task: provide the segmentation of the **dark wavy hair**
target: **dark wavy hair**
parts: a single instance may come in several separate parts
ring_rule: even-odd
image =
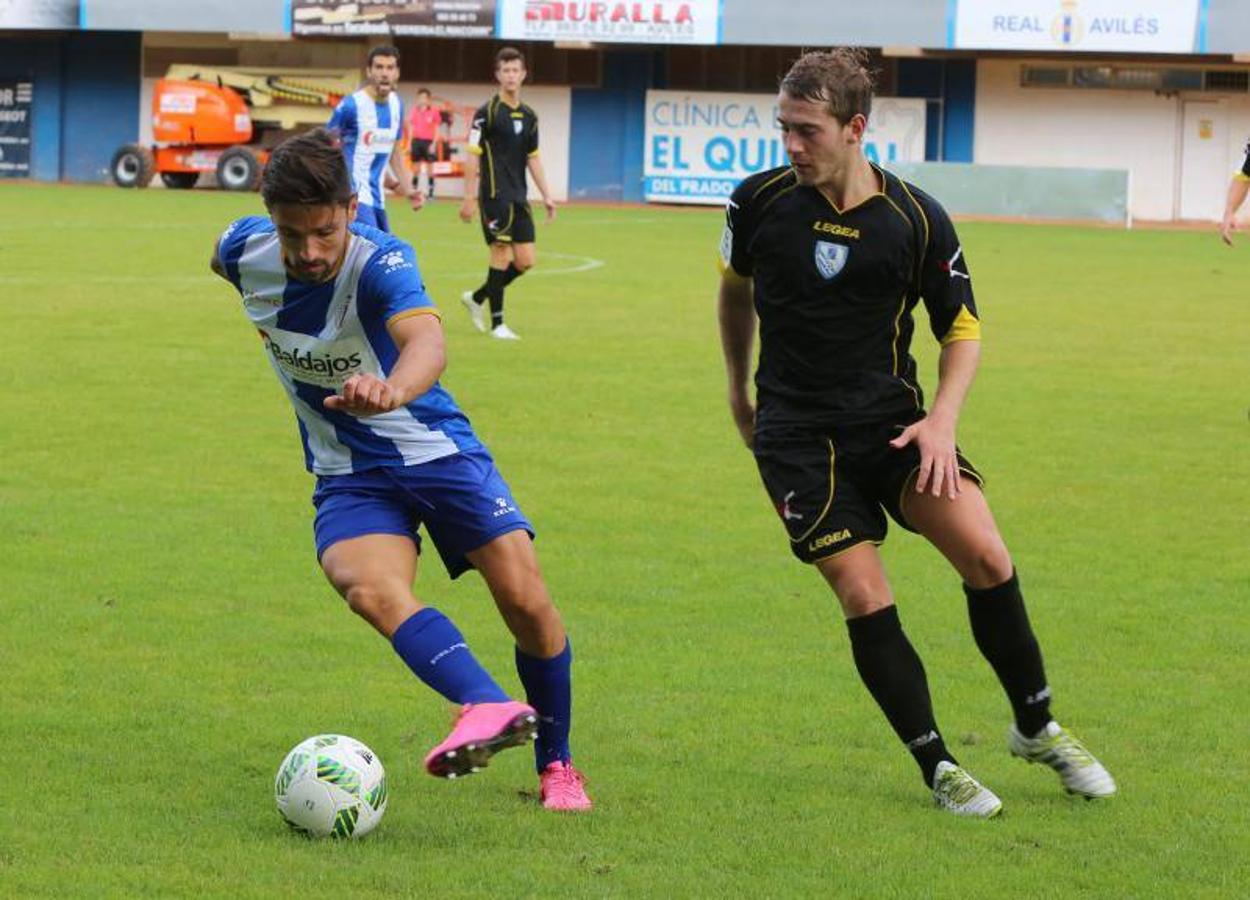
[[[400,61],[400,52],[394,45],[380,45],[374,47],[369,51],[366,62],[366,68],[370,66],[377,57],[383,57],[394,58],[397,65]]]
[[[834,117],[844,124],[857,114],[861,114],[867,118],[870,114],[874,81],[872,72],[868,69],[869,59],[867,51],[859,48],[837,48],[829,51],[807,51],[795,62],[781,81],[780,90],[794,98],[823,103]]]
[[[347,205],[354,195],[351,180],[340,143],[336,136],[324,128],[317,129],[291,137],[281,143],[273,150],[262,177],[261,192],[264,203],[269,208],[282,204],[305,205]]]

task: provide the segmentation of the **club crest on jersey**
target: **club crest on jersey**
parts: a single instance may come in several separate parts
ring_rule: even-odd
[[[822,240],[816,242],[814,254],[816,267],[823,278],[829,280],[835,278],[844,267],[849,256],[850,247]]]
[[[523,121],[519,119],[514,119],[512,123],[515,134],[520,135],[523,129]]]

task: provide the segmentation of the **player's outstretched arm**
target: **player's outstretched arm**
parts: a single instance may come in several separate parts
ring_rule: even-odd
[[[1248,192],[1250,192],[1250,180],[1235,176],[1228,188],[1224,214],[1221,225],[1221,237],[1224,242],[1231,246],[1233,242],[1232,238],[1237,226],[1236,219],[1237,212],[1245,200]]]
[[[727,268],[721,278],[718,299],[718,321],[728,383],[728,400],[732,416],[742,438],[748,448],[752,446],[755,420],[755,409],[750,398],[748,386],[756,326],[756,316],[753,304],[753,279],[744,277]]]
[[[401,353],[386,380],[367,373],[354,374],[345,382],[339,393],[325,399],[325,406],[329,409],[360,417],[376,415],[390,411],[404,405],[428,391],[442,374],[446,364],[445,345],[441,323],[435,314],[421,314],[392,319],[387,328]]]

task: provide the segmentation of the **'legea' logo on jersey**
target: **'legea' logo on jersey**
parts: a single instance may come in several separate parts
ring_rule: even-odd
[[[330,388],[338,388],[362,366],[362,358],[359,352],[350,347],[341,348],[334,343],[310,340],[315,346],[282,346],[268,331],[257,329],[266,349],[274,361],[287,374],[296,380]]]
[[[850,247],[822,240],[816,242],[814,255],[816,266],[823,279],[830,280],[837,276],[843,269],[849,256]]]

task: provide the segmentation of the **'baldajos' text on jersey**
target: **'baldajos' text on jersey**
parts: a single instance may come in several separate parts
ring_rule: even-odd
[[[479,184],[479,199],[496,200],[514,203],[525,203],[527,196],[527,160],[538,153],[538,119],[533,109],[523,103],[515,108],[509,106],[497,94],[475,112],[466,149],[481,157]]]
[[[461,410],[439,384],[401,408],[365,418],[327,409],[323,403],[354,373],[368,373],[386,379],[400,355],[386,324],[407,316],[437,313],[424,288],[411,246],[370,226],[351,224],[345,258],[337,277],[321,284],[295,280],[286,273],[275,227],[268,218],[251,216],[238,220],[227,228],[218,242],[218,257],[227,275],[242,297],[244,312],[256,328],[266,356],[295,409],[307,467],[318,475],[336,475],[383,467],[415,465],[481,446]]]
[[[914,327],[912,309],[923,298],[934,334],[941,343],[979,338],[980,329],[969,276],[953,225],[940,205],[918,189],[875,167],[883,189],[852,209],[839,210],[815,188],[799,184],[793,170],[785,166],[744,179],[731,196],[721,248],[722,262],[739,276],[754,278],[754,304],[759,318],[760,354],[757,374],[757,428],[867,423],[923,408],[922,394],[909,348]]]
[[[343,99],[335,109],[326,127],[339,133],[351,178],[359,203],[374,207],[385,208],[382,180],[392,150],[402,131],[403,123],[403,106],[396,92],[391,92],[386,101],[378,102],[364,88]]]

